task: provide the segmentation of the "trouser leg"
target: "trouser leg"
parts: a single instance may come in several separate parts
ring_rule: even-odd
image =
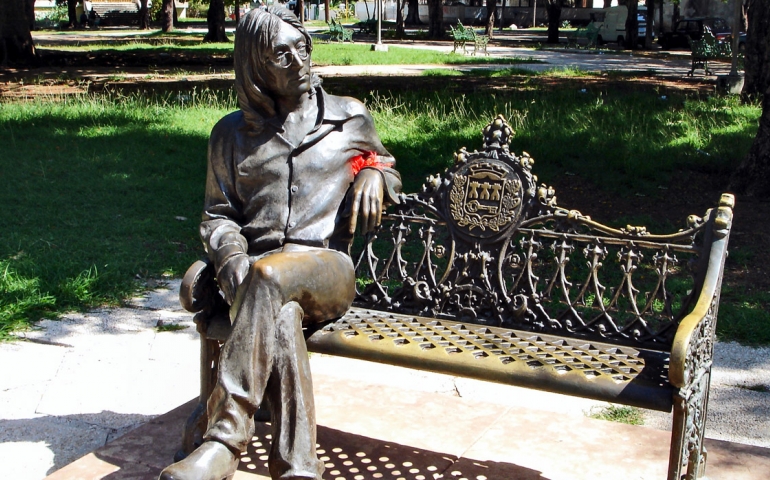
[[[275,327],[281,308],[277,301],[275,292],[270,292],[269,286],[260,282],[251,282],[248,289],[250,294],[243,299],[235,316],[231,333],[221,350],[217,382],[209,398],[207,407],[209,419],[208,429],[204,437],[205,440],[217,440],[237,452],[245,451],[254,429],[253,416],[263,396],[269,378],[276,353],[275,348]]]
[[[302,314],[293,319],[285,318],[276,325],[276,336],[277,344],[292,347],[281,349],[282,354],[276,356],[266,393],[271,408],[272,442],[268,464],[271,477],[275,479],[293,479],[298,478],[321,479],[324,469],[324,464],[317,459],[316,448],[316,429],[313,390],[309,360],[302,330]]]
[[[310,321],[322,321],[340,316],[348,309],[354,294],[354,278],[352,262],[346,255],[330,250],[318,250],[310,252],[275,253],[254,263],[233,304],[234,320],[232,333],[222,349],[218,381],[208,402],[209,426],[205,439],[222,442],[234,451],[244,451],[253,432],[253,416],[264,395],[268,395],[273,413],[273,444],[269,462],[272,478],[319,478],[324,468],[315,455],[315,420],[309,364],[302,329],[302,313]]]

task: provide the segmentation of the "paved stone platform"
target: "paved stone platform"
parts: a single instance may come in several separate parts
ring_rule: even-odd
[[[583,416],[490,403],[416,390],[404,390],[395,386],[357,384],[339,376],[315,375],[315,388],[317,409],[319,454],[326,463],[325,479],[346,480],[400,479],[407,480],[445,479],[490,480],[655,480],[665,478],[670,434],[664,431],[591,419]],[[170,462],[178,445],[181,427],[196,401],[191,401],[159,417],[48,476],[47,480],[152,479]],[[707,473],[710,480],[765,480],[770,469],[770,449],[716,440],[706,440],[709,453]],[[266,457],[270,440],[269,425],[259,424],[248,452],[243,456],[236,479],[267,479]]]
[[[501,479],[663,479],[668,455],[670,414],[643,410],[645,427],[635,427],[586,418],[587,413],[605,407],[606,403],[331,356],[312,354],[311,359],[319,421],[319,441],[328,459],[326,479],[431,479],[436,478]],[[178,280],[143,297],[131,300],[124,308],[68,314],[58,321],[44,321],[23,335],[24,341],[0,344],[0,363],[7,366],[0,378],[0,479],[39,480],[49,475],[55,479],[151,479],[171,460],[179,442],[182,425],[197,391],[199,342],[189,313],[181,311],[177,298]],[[770,350],[717,342],[706,436],[710,450],[708,473],[712,479],[768,478],[770,437]],[[262,429],[241,469],[245,479],[264,474],[267,429]],[[610,453],[598,460],[609,444]]]

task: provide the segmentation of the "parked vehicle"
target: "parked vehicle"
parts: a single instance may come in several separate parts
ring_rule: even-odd
[[[603,9],[604,11],[595,16],[593,23],[598,29],[598,35],[597,40],[599,44],[610,42],[616,42],[621,45],[625,44],[626,34],[626,23],[628,16],[628,10],[626,6],[616,6]],[[646,8],[640,6],[637,11],[638,33],[638,40],[643,45],[646,33]]]
[[[740,31],[738,38],[738,53],[745,55],[746,51],[747,34]],[[718,40],[728,43],[732,46],[732,33],[726,34]]]
[[[665,32],[660,36],[659,41],[660,45],[665,49],[680,48],[689,48],[690,41],[695,40],[700,40],[705,32],[705,28],[709,28],[717,40],[722,41],[731,34],[732,29],[725,19],[717,17],[706,17],[704,18],[698,18],[686,19],[678,21],[673,31],[669,32]]]

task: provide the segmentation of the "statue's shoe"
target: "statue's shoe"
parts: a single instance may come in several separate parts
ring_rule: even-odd
[[[231,480],[238,466],[238,458],[222,443],[215,441],[206,441],[186,458],[165,468],[160,475],[159,480]]]

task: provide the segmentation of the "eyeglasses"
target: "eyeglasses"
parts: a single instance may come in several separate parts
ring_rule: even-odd
[[[308,46],[305,44],[300,44],[294,49],[292,49],[275,54],[275,57],[271,59],[272,63],[282,68],[288,68],[294,61],[295,56],[299,58],[302,63],[309,57],[310,53]]]

